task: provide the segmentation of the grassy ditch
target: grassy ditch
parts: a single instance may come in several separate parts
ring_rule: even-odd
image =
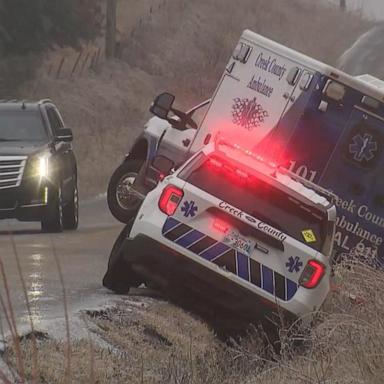
[[[253,327],[243,339],[220,341],[209,327],[197,317],[163,300],[139,296],[127,296],[115,307],[101,311],[84,312],[82,316],[89,330],[89,339],[72,341],[70,348],[70,372],[66,372],[68,355],[66,343],[45,337],[37,337],[37,353],[31,337],[24,337],[19,344],[20,352],[11,344],[2,357],[14,367],[15,372],[20,370],[17,357],[20,353],[25,377],[31,379],[35,370],[38,383],[189,383],[272,383],[381,383],[384,376],[384,355],[382,351],[384,340],[383,303],[384,282],[383,273],[359,264],[342,265],[337,269],[335,277],[338,287],[330,296],[310,329],[292,332],[281,327],[280,334],[282,348],[278,355],[265,342],[265,336]]]

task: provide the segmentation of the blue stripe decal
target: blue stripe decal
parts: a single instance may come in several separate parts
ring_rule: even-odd
[[[249,260],[247,256],[239,252],[237,252],[237,263],[238,269],[237,267],[238,276],[247,281],[249,281],[249,267],[248,262]]]
[[[196,242],[205,236],[204,234],[196,230],[191,231],[193,232],[189,232],[176,241],[177,244],[182,246],[186,248],[190,246],[192,244]]]
[[[207,236],[201,232],[191,228],[189,229],[191,230],[175,241],[175,243],[185,248],[189,248],[195,243],[204,238],[204,237],[211,242],[212,246],[200,252],[198,255],[208,261],[214,262],[219,256],[223,255],[232,248]],[[265,265],[259,264],[261,268],[261,278],[262,282],[260,287],[250,281],[249,258],[248,256],[240,252],[236,251],[237,276],[244,280],[249,282],[253,285],[260,288],[269,293],[275,296],[274,277],[274,271]],[[285,278],[286,286],[286,296],[285,301],[291,300],[297,292],[298,286],[295,282]],[[171,217],[169,217],[164,224],[162,232],[163,234],[170,233],[179,226],[181,222]]]
[[[297,285],[296,283],[288,279],[287,280],[287,301],[291,300],[297,291],[298,286]]]
[[[180,224],[181,223],[177,220],[173,218],[169,217],[166,221],[163,227],[162,233],[164,234],[176,227],[176,226]]]
[[[272,294],[274,294],[273,274],[273,271],[269,268],[263,265],[262,266],[262,281],[263,289],[268,292]]]
[[[214,245],[210,248],[200,253],[200,257],[201,256],[207,260],[211,261],[212,260],[225,252],[230,249],[229,247],[222,243],[219,243],[218,241],[218,243]]]

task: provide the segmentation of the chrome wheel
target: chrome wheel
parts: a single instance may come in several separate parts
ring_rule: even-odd
[[[138,173],[134,172],[130,172],[122,176],[119,181],[116,188],[116,199],[120,207],[125,210],[130,210],[138,208],[141,203],[142,199],[142,195],[137,191],[133,188]]]

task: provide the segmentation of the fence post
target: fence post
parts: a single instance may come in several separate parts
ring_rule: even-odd
[[[97,51],[93,53],[89,69],[95,70],[96,68],[97,55]]]
[[[59,65],[58,70],[56,76],[57,80],[60,76],[60,74],[65,61],[65,57],[63,57]]]
[[[48,69],[48,76],[50,76],[52,72],[53,68],[53,66],[54,66],[52,62],[51,62]]]
[[[81,58],[83,52],[81,50],[76,60],[71,73],[71,77],[73,76],[76,70]]]
[[[83,60],[82,67],[80,73],[81,75],[83,72],[89,57],[89,51],[86,56],[84,62]]]

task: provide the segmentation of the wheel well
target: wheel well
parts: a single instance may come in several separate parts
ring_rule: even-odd
[[[129,158],[141,160],[146,160],[148,151],[148,144],[146,140],[140,140],[139,142],[135,144],[130,153]]]

